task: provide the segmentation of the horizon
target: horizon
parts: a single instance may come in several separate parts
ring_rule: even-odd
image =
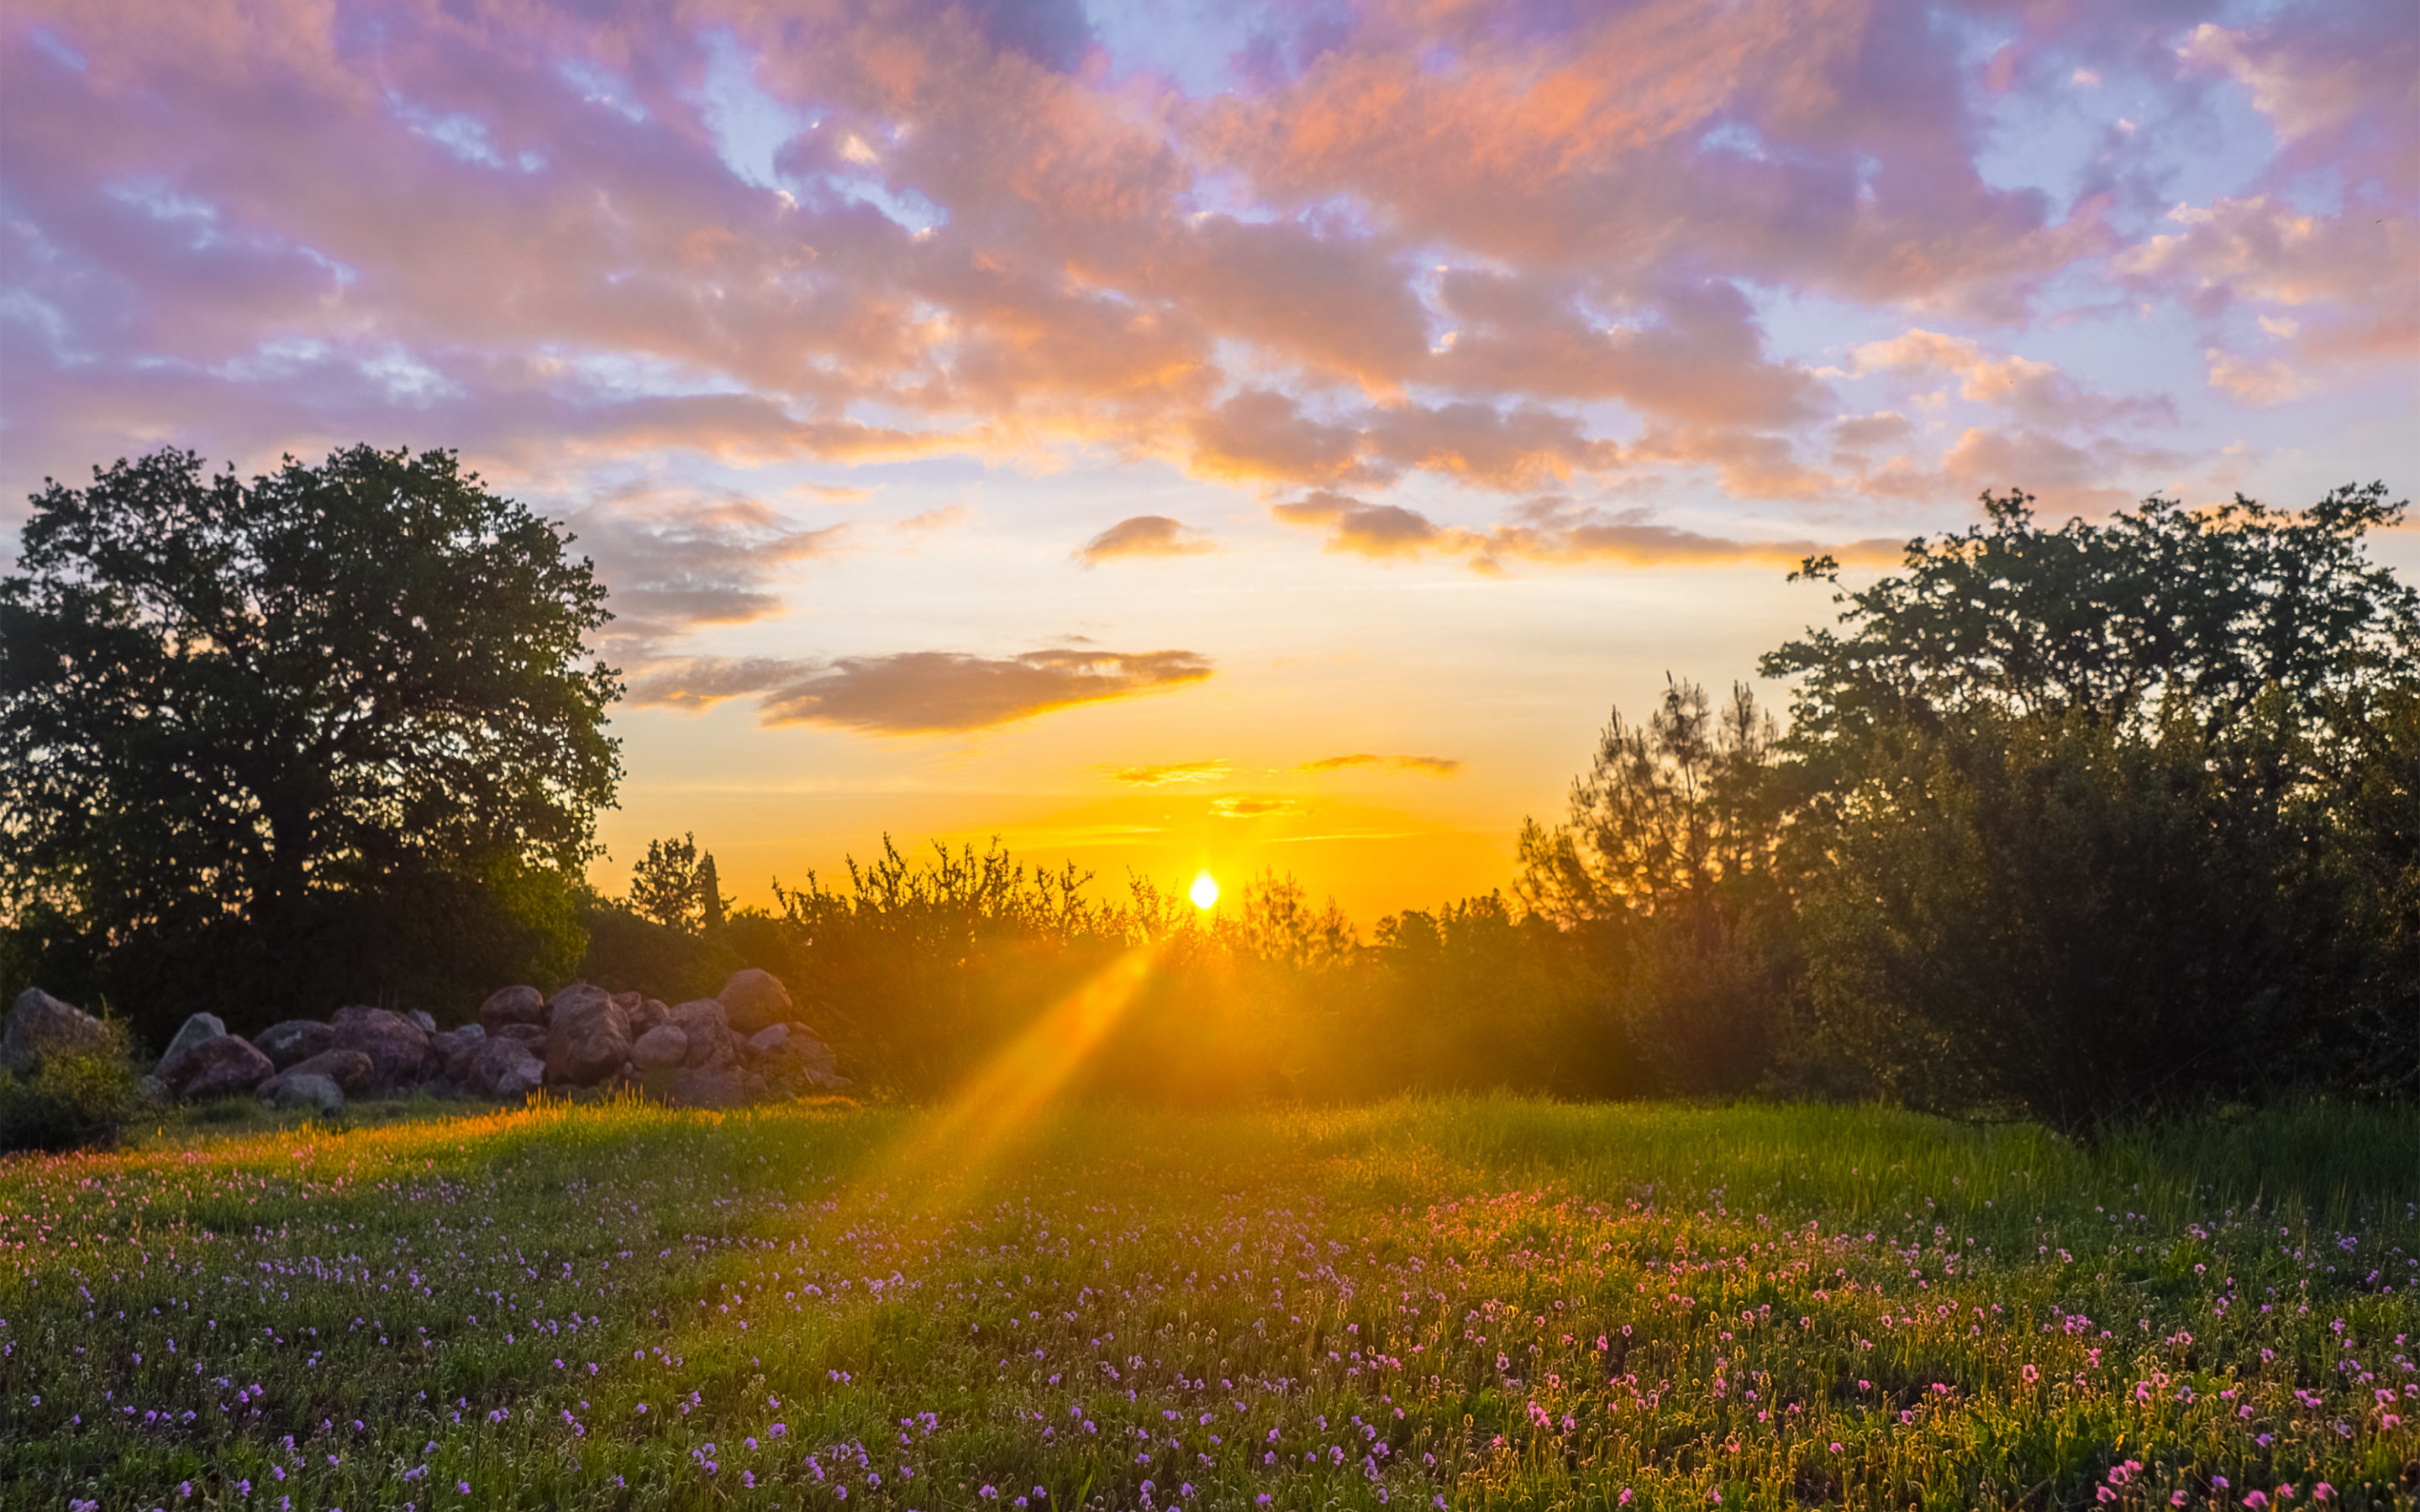
[[[1206,869],[1232,899],[1264,870],[1290,874],[1362,922],[1507,885],[1521,819],[1557,820],[1610,707],[1642,717],[1668,674],[1719,690],[1832,609],[1828,586],[1782,580],[1799,556],[1836,550],[1860,582],[1907,537],[1966,526],[1983,487],[2033,491],[2044,517],[2101,517],[2150,494],[2300,507],[2350,480],[2408,491],[2420,330],[2420,140],[2408,93],[2420,51],[2407,7],[2213,5],[2120,14],[1926,8],[1256,6],[1213,21],[1161,3],[866,7],[851,24],[718,4],[589,20],[536,5],[158,8],[33,2],[1,28],[0,525],[12,535],[38,484],[172,443],[248,473],[349,443],[454,449],[496,489],[568,526],[613,591],[601,654],[631,685],[613,721],[628,768],[591,880],[618,896],[649,840],[692,832],[741,905],[894,841],[966,842],[1181,891]],[[2420,579],[2420,531],[2374,538],[2375,558]]]

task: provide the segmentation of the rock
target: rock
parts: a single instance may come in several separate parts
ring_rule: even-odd
[[[325,1023],[305,1019],[281,1022],[253,1037],[253,1042],[282,1070],[332,1048],[334,1031]]]
[[[37,1070],[47,1056],[106,1050],[111,1039],[101,1021],[31,986],[18,995],[0,1034],[0,1066],[27,1074]]]
[[[277,1074],[261,1083],[256,1093],[261,1100],[280,1109],[306,1106],[324,1116],[341,1112],[346,1103],[345,1094],[336,1082],[324,1075],[305,1072],[289,1072]]]
[[[685,1063],[690,1066],[727,1066],[737,1057],[737,1041],[728,1022],[726,1008],[717,999],[696,999],[677,1005],[670,1011],[670,1024],[681,1030],[689,1041]]]
[[[727,1011],[729,1026],[740,1035],[752,1034],[792,1017],[793,1006],[789,993],[778,979],[759,968],[747,968],[731,975],[716,996]]]
[[[626,1020],[640,1011],[644,1001],[644,995],[636,991],[611,994],[611,999],[624,1013]]]
[[[358,1050],[334,1048],[298,1063],[281,1072],[280,1076],[311,1075],[323,1077],[333,1082],[348,1094],[359,1096],[371,1091],[375,1078],[375,1068],[369,1056]]]
[[[176,1065],[198,1044],[227,1033],[225,1023],[216,1015],[205,1011],[192,1014],[180,1027],[154,1070],[153,1074],[165,1081],[173,1076]]]
[[[240,1036],[225,1034],[194,1046],[163,1083],[176,1095],[189,1102],[201,1102],[250,1093],[277,1072],[272,1062]]]
[[[373,1085],[380,1089],[408,1088],[442,1068],[432,1063],[431,1035],[405,1014],[375,1007],[350,1006],[339,1009],[332,1018],[333,1048],[357,1050],[368,1056],[373,1065]]]
[[[541,1026],[522,1024],[509,1024],[500,1027],[491,1038],[512,1039],[531,1048],[533,1052],[542,1055],[549,1037],[549,1030]]]
[[[854,1084],[839,1073],[831,1049],[804,1024],[787,1023],[769,1026],[746,1041],[750,1054],[777,1077],[803,1083],[824,1090],[837,1090]]]
[[[517,985],[502,989],[487,997],[479,1011],[479,1021],[489,1032],[506,1024],[524,1024],[544,1027],[547,1016],[545,999],[536,988],[525,985]]]
[[[628,1058],[631,1046],[628,1014],[621,1002],[596,987],[577,986],[559,994],[553,1004],[546,1046],[544,1067],[550,1080],[582,1086],[593,1085],[613,1072]]]
[[[683,1065],[689,1047],[688,1038],[679,1026],[667,1023],[658,1025],[642,1034],[633,1041],[630,1052],[630,1063],[641,1072]]]
[[[486,1040],[472,1056],[463,1077],[458,1079],[474,1094],[492,1097],[519,1097],[539,1087],[545,1078],[546,1065],[519,1037],[501,1035]]]
[[[433,1036],[438,1032],[438,1026],[433,1015],[423,1010],[412,1010],[407,1011],[407,1016],[426,1032]]]
[[[172,1101],[172,1095],[163,1082],[155,1075],[146,1075],[139,1079],[137,1085],[138,1094],[147,1102],[156,1103]]]
[[[456,1084],[465,1083],[469,1059],[487,1040],[486,1030],[479,1025],[468,1025],[432,1036],[431,1048],[442,1068],[441,1074]]]
[[[634,1041],[650,1030],[669,1021],[670,1010],[661,1000],[644,997],[629,1016]]]
[[[675,1106],[715,1109],[737,1107],[765,1095],[768,1084],[762,1076],[727,1066],[716,1067],[688,1067],[675,1075],[664,1096]]]

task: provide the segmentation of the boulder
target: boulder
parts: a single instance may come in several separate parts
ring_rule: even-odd
[[[175,1067],[186,1055],[202,1042],[224,1035],[227,1032],[224,1022],[216,1015],[205,1011],[192,1014],[180,1027],[154,1070],[153,1074],[165,1081],[173,1077]]]
[[[779,980],[761,968],[747,968],[733,974],[715,996],[727,1011],[729,1027],[742,1035],[749,1035],[792,1017],[794,1010],[789,993]]]
[[[665,1094],[668,1103],[680,1107],[717,1109],[736,1107],[764,1096],[768,1088],[765,1077],[728,1066],[688,1067],[675,1075]]]
[[[629,1018],[634,1041],[650,1030],[669,1021],[670,1008],[659,999],[643,998],[635,1010],[630,1011]]]
[[[407,1011],[407,1016],[426,1032],[433,1036],[440,1031],[433,1015],[423,1010],[412,1010]]]
[[[737,1042],[729,1025],[726,1009],[718,999],[696,999],[677,1005],[670,1011],[670,1025],[680,1029],[689,1042],[684,1063],[690,1066],[727,1066],[737,1057]]]
[[[489,1037],[516,1040],[542,1057],[548,1041],[550,1030],[537,1026],[515,1024],[504,1026]]]
[[[306,1019],[281,1022],[253,1037],[254,1045],[283,1070],[333,1047],[334,1032],[326,1023]]]
[[[227,1034],[201,1042],[183,1057],[172,1076],[162,1078],[171,1092],[188,1102],[202,1102],[251,1093],[277,1072],[272,1062],[240,1036]]]
[[[458,1085],[465,1082],[469,1059],[487,1040],[485,1028],[477,1025],[468,1025],[432,1036],[431,1049],[439,1063],[442,1076]]]
[[[547,1065],[517,1037],[501,1035],[487,1040],[472,1057],[462,1085],[475,1095],[510,1098],[522,1096],[541,1086],[546,1076]]]
[[[613,1073],[628,1058],[631,1046],[628,1015],[621,1002],[597,988],[582,985],[566,989],[555,998],[546,1045],[544,1067],[549,1080],[581,1086],[592,1085]]]
[[[289,1072],[277,1074],[261,1083],[256,1093],[261,1100],[278,1108],[308,1107],[322,1115],[334,1115],[345,1107],[345,1095],[337,1083],[324,1075],[304,1072]]]
[[[19,995],[0,1033],[0,1065],[22,1073],[37,1070],[47,1056],[106,1050],[111,1039],[101,1021],[31,986]]]
[[[749,1056],[778,1076],[792,1078],[826,1089],[837,1089],[853,1084],[839,1074],[831,1049],[802,1023],[777,1024],[751,1037],[745,1043]]]
[[[410,1087],[441,1069],[434,1064],[430,1034],[404,1013],[368,1006],[350,1006],[340,1008],[331,1019],[332,1048],[357,1050],[368,1056],[373,1065],[373,1085],[381,1090]]]
[[[478,1010],[480,1022],[489,1032],[506,1024],[523,1024],[543,1026],[547,1018],[545,999],[536,988],[525,985],[516,985],[504,988],[489,995]]]
[[[641,1072],[680,1066],[684,1063],[689,1046],[687,1036],[680,1027],[668,1024],[659,1024],[642,1034],[633,1041],[629,1057],[632,1066]]]
[[[302,1061],[281,1072],[281,1076],[310,1075],[323,1077],[333,1082],[348,1094],[358,1096],[371,1091],[376,1071],[369,1056],[358,1050],[336,1048]]]

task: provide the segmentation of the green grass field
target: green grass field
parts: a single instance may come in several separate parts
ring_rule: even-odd
[[[1096,1110],[1010,1117],[802,1105],[719,1117],[619,1104],[329,1127],[188,1128],[125,1153],[0,1164],[0,1503],[10,1508],[786,1507],[953,1509],[1578,1507],[2410,1506],[2420,1494],[2420,1117],[2319,1108],[2173,1128],[2083,1151],[2024,1127],[1976,1129],[1868,1110],[1553,1105],[1503,1099],[1214,1117]]]

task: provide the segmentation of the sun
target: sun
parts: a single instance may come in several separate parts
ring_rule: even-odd
[[[1190,886],[1188,896],[1198,908],[1207,910],[1215,906],[1219,897],[1219,889],[1215,878],[1205,870],[1199,873]]]

